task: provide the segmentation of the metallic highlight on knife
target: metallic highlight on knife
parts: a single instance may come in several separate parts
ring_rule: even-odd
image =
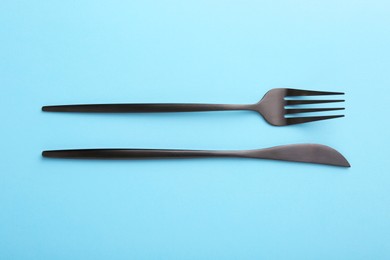
[[[343,167],[350,167],[349,163],[343,155],[334,149],[325,145],[315,144],[291,144],[262,149],[250,150],[186,150],[164,149],[84,149],[62,150],[50,150],[41,152],[43,157],[54,158],[79,159],[111,159],[115,160],[138,159],[173,159],[196,158],[223,157],[232,157],[247,158],[264,159],[286,161],[299,162],[329,165]]]

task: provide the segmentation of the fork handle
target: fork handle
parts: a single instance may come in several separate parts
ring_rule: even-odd
[[[43,111],[56,112],[84,112],[115,113],[129,113],[172,112],[186,112],[209,111],[239,110],[253,110],[252,105],[230,104],[206,104],[190,103],[186,104],[180,103],[135,103],[133,104],[92,104],[70,105],[48,106],[41,107]]]
[[[75,150],[51,150],[42,152],[42,157],[57,158],[80,159],[168,159],[191,158],[223,157],[247,157],[247,151],[228,151],[206,150],[184,150],[162,149],[81,149]]]

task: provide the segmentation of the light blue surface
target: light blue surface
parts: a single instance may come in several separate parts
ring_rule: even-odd
[[[0,212],[0,259],[390,259],[390,212],[389,127],[388,116],[390,96],[390,3],[384,0],[364,1],[212,1],[140,1],[26,1],[3,0],[0,4],[0,111],[1,115]],[[254,103],[268,90],[277,87],[346,91],[346,118],[324,122],[281,128],[269,126],[256,114],[249,112],[225,112],[180,114],[118,115],[53,114],[40,112],[41,105],[78,103],[165,102]],[[218,149],[245,149],[266,147],[289,143],[320,143],[334,147],[344,154],[353,166],[349,169],[305,164],[239,159],[213,159],[158,161],[72,161],[41,159],[41,151],[47,149],[113,147]]]

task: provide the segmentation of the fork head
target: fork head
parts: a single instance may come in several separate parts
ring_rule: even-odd
[[[321,112],[339,110],[345,110],[341,107],[333,108],[302,108],[298,106],[302,105],[319,104],[323,103],[344,102],[344,100],[336,99],[322,99],[318,100],[308,99],[300,99],[300,97],[330,95],[342,95],[345,93],[339,92],[334,92],[318,91],[282,88],[275,88],[277,89],[272,89],[265,94],[261,101],[254,105],[254,109],[259,112],[268,123],[275,126],[281,126],[297,124],[335,118],[344,117],[344,115],[306,116],[300,116],[303,113]]]

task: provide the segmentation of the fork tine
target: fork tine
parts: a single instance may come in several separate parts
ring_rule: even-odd
[[[329,103],[339,102],[343,102],[346,100],[286,100],[286,105],[299,105],[312,104]]]
[[[311,109],[287,109],[285,110],[285,114],[295,114],[299,113],[316,112],[330,111],[339,110],[343,110],[346,108],[313,108]]]
[[[286,94],[286,96],[310,96],[327,95],[344,95],[344,92],[337,92],[319,91],[306,90],[296,89],[287,89]]]
[[[323,120],[331,119],[336,118],[344,117],[344,115],[334,115],[330,116],[325,116],[307,117],[300,117],[290,118],[286,118],[286,121],[287,125],[290,125],[304,123],[316,121]]]

